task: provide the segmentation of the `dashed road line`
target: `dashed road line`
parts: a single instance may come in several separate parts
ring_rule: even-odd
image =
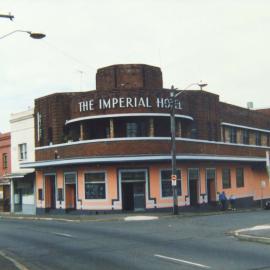
[[[64,233],[52,232],[50,233],[58,236],[70,238],[74,238],[72,235]]]
[[[154,254],[154,256],[162,259],[174,261],[186,264],[192,265],[200,268],[209,269],[212,267],[205,265],[193,262],[179,259],[165,256],[158,254]]]

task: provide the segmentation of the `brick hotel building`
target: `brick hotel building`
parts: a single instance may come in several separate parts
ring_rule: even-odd
[[[36,205],[38,214],[47,210],[56,211],[73,210],[86,212],[164,209],[172,207],[171,170],[170,107],[170,89],[163,89],[161,68],[141,64],[115,65],[99,69],[96,75],[96,91],[57,93],[35,99],[35,162],[22,163],[20,168],[36,168]],[[200,90],[187,90],[180,95],[176,105],[176,142],[178,206],[183,207],[215,204],[218,192],[225,191],[227,195],[235,195],[239,206],[251,206],[260,200],[262,192],[265,199],[270,197],[270,191],[265,164],[265,153],[270,147],[270,110],[252,110],[221,102],[218,95]],[[262,191],[261,185],[263,180],[266,185]]]

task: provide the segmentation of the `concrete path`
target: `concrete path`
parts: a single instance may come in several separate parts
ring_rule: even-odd
[[[246,241],[257,242],[257,243],[270,244],[270,224],[267,224],[263,225],[258,225],[248,228],[237,230],[233,232],[234,236],[240,240]]]

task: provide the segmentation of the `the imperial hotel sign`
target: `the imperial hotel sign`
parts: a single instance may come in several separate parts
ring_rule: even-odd
[[[161,108],[170,108],[170,99],[168,98],[162,98],[158,97],[154,99],[153,100],[148,97],[115,97],[111,98],[107,98],[97,99],[98,100],[92,99],[88,100],[79,102],[79,110],[80,112],[96,110],[97,109],[106,109],[127,108],[141,108],[139,107],[150,108],[154,107]],[[181,105],[180,101],[176,101],[175,108],[177,109],[181,109]]]

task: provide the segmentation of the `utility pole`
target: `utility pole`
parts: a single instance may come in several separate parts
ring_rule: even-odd
[[[170,121],[171,127],[170,125],[171,131],[171,164],[172,168],[171,175],[171,180],[173,195],[173,215],[177,215],[179,210],[178,207],[177,180],[176,159],[176,143],[175,120],[175,116],[176,98],[191,86],[195,85],[199,86],[202,91],[204,87],[208,85],[208,84],[204,82],[200,81],[199,83],[193,83],[188,86],[185,88],[179,91],[178,89],[173,86],[171,86],[170,96],[171,112],[170,117]],[[176,90],[178,90],[177,94]]]
[[[176,164],[176,151],[175,132],[175,93],[176,87],[175,89],[173,85],[171,88],[170,97],[171,95],[171,155],[172,159],[171,160],[172,170],[171,179],[172,183],[173,199],[173,214],[176,215],[178,214],[178,207],[177,188],[177,183]]]

